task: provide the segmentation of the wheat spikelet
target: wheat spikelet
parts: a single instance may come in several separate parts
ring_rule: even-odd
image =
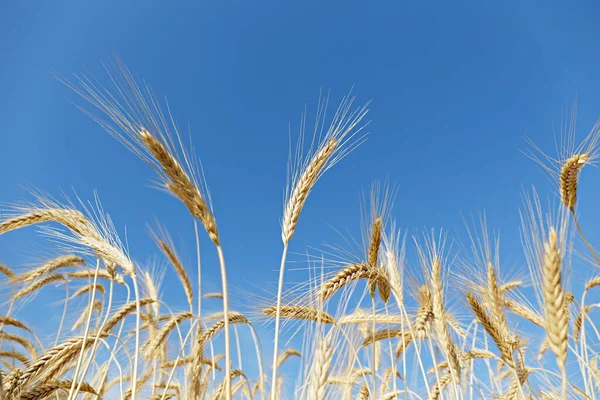
[[[156,333],[155,337],[152,338],[142,347],[141,352],[145,354],[147,358],[151,358],[155,352],[164,342],[173,329],[184,321],[193,317],[193,315],[189,312],[181,312],[172,318]]]
[[[80,257],[73,255],[64,255],[54,259],[39,267],[22,275],[15,278],[15,280],[29,283],[42,276],[57,270],[57,269],[76,266],[85,264],[85,261]]]
[[[396,390],[388,393],[386,393],[381,396],[381,400],[391,400],[399,398],[399,397],[402,392],[401,390]]]
[[[406,349],[414,339],[414,336],[409,332],[402,336],[402,339],[397,346],[395,356],[396,354],[396,359],[399,359],[405,351]]]
[[[420,306],[415,317],[415,323],[414,327],[418,338],[421,339],[425,338],[426,334],[426,327],[428,322],[434,318],[433,306],[433,302],[432,298],[431,291],[428,286],[424,285],[419,288],[419,296]]]
[[[96,299],[92,304],[88,304],[79,317],[73,325],[71,329],[71,331],[73,331],[80,327],[86,320],[87,318],[89,313],[95,310],[99,313],[97,314],[102,314],[103,306],[102,302],[100,300]]]
[[[0,316],[0,324],[5,325],[13,326],[27,331],[31,333],[32,331],[24,324],[18,320],[14,318],[6,316]]]
[[[575,320],[573,330],[573,337],[575,342],[578,342],[583,321],[585,317],[585,316],[590,310],[591,309],[589,305],[585,305],[583,309],[578,314]]]
[[[487,273],[488,281],[487,300],[489,304],[490,315],[497,327],[501,330],[501,334],[507,336],[509,335],[508,325],[503,310],[502,292],[498,285],[494,265],[490,262],[488,262],[488,275]]]
[[[568,333],[568,317],[564,307],[564,293],[562,287],[561,258],[557,244],[557,235],[555,230],[551,229],[549,234],[548,241],[544,246],[545,250],[543,269],[543,279],[542,290],[544,302],[546,318],[546,329],[548,336],[550,347],[556,356],[560,368],[563,369],[566,362]]]
[[[219,332],[224,328],[225,323],[224,318],[216,323],[208,330],[201,335],[198,339],[198,342],[202,345],[199,347],[203,348],[207,341],[211,339]],[[241,324],[239,323],[249,324],[248,320],[243,314],[236,312],[229,312],[229,323],[232,324]]]
[[[598,286],[600,286],[600,276],[598,276],[593,278],[592,278],[586,282],[585,287],[585,289],[586,291]]]
[[[214,293],[208,293],[204,295],[204,298],[213,298],[222,300],[223,298],[223,297],[222,293],[216,292],[212,292]]]
[[[191,283],[179,258],[173,249],[172,250],[165,241],[159,240],[158,243],[161,249],[170,261],[182,283],[187,300],[190,307],[192,307],[193,301],[193,291]]]
[[[29,358],[24,354],[13,350],[9,351],[0,351],[0,357],[3,358],[9,358],[14,359],[22,363],[25,367],[29,367],[31,363]]]
[[[528,307],[518,302],[508,299],[504,299],[504,305],[514,313],[520,316],[541,327],[545,328],[545,323],[543,318],[539,314]]]
[[[329,345],[329,341],[327,338],[323,338],[316,349],[316,351],[311,368],[311,373],[309,385],[309,399],[314,400],[325,399],[326,397],[327,387],[333,355],[333,348]]]
[[[45,277],[22,289],[14,295],[14,299],[18,299],[23,297],[38,290],[47,285],[51,283],[61,281],[66,282],[65,277],[61,274],[53,274]]]
[[[523,285],[523,282],[520,280],[516,280],[514,281],[508,282],[499,286],[499,290],[501,294],[511,291]]]
[[[331,324],[335,323],[335,319],[328,313],[322,310],[313,307],[301,306],[281,306],[281,310],[280,312],[281,318],[288,319],[304,320],[324,323],[325,324]],[[275,317],[276,313],[276,306],[270,306],[270,307],[263,309],[262,312],[265,316]]]
[[[432,261],[432,280],[431,278],[434,321],[435,327],[444,352],[449,362],[449,364],[454,374],[454,378],[460,383],[461,368],[456,349],[449,332],[447,328],[446,318],[446,314],[444,310],[443,300],[444,294],[441,279],[441,261],[437,256]]]
[[[364,384],[360,389],[358,395],[357,400],[366,400],[370,399],[370,391],[368,385]]]
[[[167,369],[175,368],[177,367],[192,363],[193,359],[192,355],[187,357],[181,358],[176,361],[175,360],[162,363],[160,368]],[[217,363],[217,361],[205,358],[201,358],[201,364],[207,365],[216,370],[222,372],[221,367]]]
[[[461,361],[468,361],[474,359],[489,359],[496,358],[495,354],[487,350],[479,349],[472,349],[472,350],[460,353],[460,357]],[[448,365],[447,360],[438,364],[435,368],[431,368],[428,372],[428,374],[433,374],[437,368],[438,370],[446,368]]]
[[[322,287],[320,296],[321,300],[325,300],[329,298],[342,287],[351,282],[359,279],[368,278],[377,273],[366,264],[352,264],[341,270],[332,278],[324,283]]]
[[[369,245],[367,261],[368,265],[374,268],[378,267],[379,251],[382,239],[382,218],[378,216],[375,220],[372,227],[371,238]]]
[[[37,358],[37,353],[35,345],[29,340],[23,337],[18,335],[0,331],[0,339],[5,340],[11,341],[19,344],[28,351],[33,359]]]
[[[153,376],[154,372],[153,370],[150,370],[136,380],[136,388],[142,388],[150,379]],[[132,398],[132,388],[130,387],[125,393],[123,397],[123,400],[131,400]]]
[[[108,319],[103,328],[103,332],[108,332],[114,328],[118,323],[126,317],[132,312],[136,309],[136,301],[131,302],[123,306],[115,313]],[[155,299],[147,298],[143,298],[139,300],[140,308],[150,304],[156,301]]]
[[[311,190],[323,171],[329,159],[331,158],[339,144],[338,138],[332,138],[315,154],[298,179],[295,183],[294,188],[286,204],[284,212],[282,227],[282,239],[284,243],[288,243],[291,239],[295,231],[296,225],[302,209]]]
[[[502,334],[499,329],[489,317],[484,308],[476,298],[468,292],[466,296],[477,319],[484,329],[489,334],[500,351],[502,358],[508,365],[512,366],[514,365],[513,356],[513,346],[504,339],[506,339]]]
[[[376,314],[370,313],[360,309],[358,309],[351,314],[345,315],[339,318],[337,322],[338,325],[359,324],[369,323],[382,324],[407,324],[408,322],[406,318],[401,315],[393,314]]]
[[[21,400],[35,400],[47,398],[55,392],[61,389],[67,391],[71,388],[73,382],[68,380],[61,380],[59,381],[53,381],[44,383],[36,386],[22,393],[19,398]],[[96,395],[96,392],[92,386],[84,382],[83,382],[79,390],[82,392],[89,393]]]
[[[279,368],[288,358],[292,356],[296,356],[302,358],[302,354],[297,350],[293,349],[287,349],[287,350],[280,354],[277,361],[277,367]]]
[[[91,282],[86,286],[84,286],[77,290],[71,297],[71,299],[73,299],[83,295],[91,292],[94,290],[98,293],[105,295],[106,291],[104,286],[100,283],[96,282],[96,283]]]
[[[3,377],[3,389],[7,400],[12,399],[16,393],[15,392],[21,388],[20,381],[23,372],[20,368],[15,368],[5,377]]]
[[[214,399],[217,400],[221,400],[223,396],[224,391],[226,382],[225,378],[219,386],[215,391]],[[242,370],[236,369],[238,370],[232,370],[230,376],[230,380],[233,380],[238,377],[243,377],[247,380],[246,376]]]
[[[410,335],[410,332],[405,332],[401,329],[384,329],[374,332],[370,332],[369,336],[363,341],[362,346],[365,347],[371,344],[381,340],[396,338],[402,337],[406,335]]]
[[[25,214],[6,220],[0,224],[0,235],[21,228],[47,222],[56,222],[61,224],[76,232],[81,232],[85,230],[85,227],[89,225],[89,222],[81,212],[75,210],[56,208],[49,208],[47,209],[37,209]]]
[[[394,376],[394,372],[395,370],[395,374],[399,379],[403,379],[400,373],[393,367],[388,367],[385,371],[381,381],[381,385],[380,394],[381,398],[385,398],[386,396],[391,395],[391,392],[386,394],[387,391],[389,390],[390,382]],[[394,397],[389,397],[392,398]]]
[[[569,210],[573,211],[577,200],[578,177],[579,173],[588,160],[588,154],[576,154],[566,160],[561,168],[559,180],[560,184],[559,190],[560,188],[561,201]]]
[[[96,274],[94,270],[85,270],[81,271],[70,272],[65,275],[69,278],[76,279],[93,279]],[[121,275],[112,275],[107,271],[101,270],[97,270],[97,277],[108,280],[114,281],[120,284],[124,284],[124,281]]]
[[[168,189],[186,205],[191,214],[198,218],[214,243],[219,247],[219,237],[215,218],[200,191],[183,167],[178,161],[158,139],[145,129],[139,131],[139,135],[147,149],[152,155],[162,168],[162,174]]]
[[[197,335],[197,341],[193,350],[190,383],[190,398],[195,398],[198,396],[200,388],[200,381],[199,381],[202,363],[203,353],[206,343],[224,328],[226,320],[222,319],[205,332],[202,332],[199,324]],[[229,312],[228,319],[229,324],[241,324],[239,323],[249,324],[248,319],[243,314],[236,312]]]
[[[11,269],[6,266],[2,264],[0,264],[0,273],[4,274],[7,277],[12,280],[15,276],[15,274]]]
[[[430,400],[436,400],[440,397],[441,393],[446,386],[452,381],[452,373],[448,370],[443,374],[435,384],[431,390],[430,394],[428,398]]]

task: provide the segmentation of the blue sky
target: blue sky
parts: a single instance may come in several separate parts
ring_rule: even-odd
[[[185,208],[171,197],[148,187],[155,174],[150,169],[69,102],[81,102],[70,90],[52,77],[52,69],[65,76],[86,71],[108,86],[109,81],[100,64],[118,54],[133,73],[147,81],[160,96],[167,96],[175,118],[182,127],[189,123],[197,154],[201,157],[211,191],[233,288],[276,281],[281,247],[279,221],[281,217],[286,174],[289,122],[295,134],[304,104],[314,113],[320,88],[331,88],[334,103],[354,85],[358,102],[372,101],[368,142],[327,173],[310,196],[291,246],[294,253],[339,239],[330,226],[359,235],[359,195],[373,180],[389,178],[399,188],[393,216],[412,233],[431,226],[464,233],[462,216],[485,209],[489,225],[500,230],[507,264],[525,268],[519,244],[519,207],[523,188],[535,184],[544,199],[552,195],[545,174],[518,150],[527,148],[521,137],[529,136],[543,148],[553,151],[553,126],[559,126],[563,109],[577,97],[579,137],[583,138],[600,114],[600,47],[599,4],[591,2],[523,1],[515,2],[471,1],[433,2],[287,2],[125,1],[3,2],[0,6],[0,171],[0,203],[11,203],[28,197],[21,185],[30,185],[60,196],[61,189],[91,200],[94,188],[122,233],[125,226],[132,257],[143,261],[156,250],[146,234],[146,224],[159,218],[183,247],[184,259],[194,261],[193,231]],[[0,239],[0,262],[17,267],[52,253],[49,245],[24,233]],[[593,200],[598,191],[592,181],[597,170],[590,169],[582,175],[580,210],[591,222],[600,216]],[[207,290],[219,288],[218,271],[209,253],[206,272]],[[587,238],[598,244],[600,236],[590,225]],[[165,289],[178,287],[175,278],[167,277]],[[290,281],[304,277],[291,273]]]

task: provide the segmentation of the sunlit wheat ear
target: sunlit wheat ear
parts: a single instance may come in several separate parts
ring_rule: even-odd
[[[439,339],[450,366],[454,374],[454,378],[460,383],[461,375],[461,368],[456,349],[449,331],[448,332],[446,316],[443,303],[444,293],[441,278],[441,259],[435,255],[432,260],[432,266],[431,279],[434,322]]]
[[[503,360],[510,366],[514,366],[513,354],[514,348],[512,344],[508,342],[500,330],[500,328],[496,326],[493,320],[489,316],[481,303],[471,294],[467,292],[466,296],[475,316],[478,321],[493,340],[500,352]]]
[[[570,210],[573,211],[576,204],[577,198],[578,177],[581,170],[588,160],[588,154],[574,154],[571,158],[567,159],[561,168],[560,173],[560,194],[562,203]]]
[[[488,262],[487,276],[488,284],[487,296],[491,316],[494,320],[496,325],[501,330],[503,335],[508,336],[509,332],[508,326],[503,309],[504,303],[502,299],[503,298],[503,294],[497,280],[495,269],[492,263]]]
[[[367,400],[371,399],[369,386],[365,384],[366,385],[361,386],[357,398],[357,400]]]
[[[161,167],[161,175],[167,188],[186,205],[191,214],[197,217],[203,225],[212,241],[218,246],[219,244],[219,236],[215,219],[205,199],[197,186],[190,177],[186,171],[176,158],[159,139],[154,136],[145,129],[141,129],[139,134],[147,149]]]
[[[547,241],[544,245],[544,255],[542,291],[543,296],[546,320],[546,330],[548,334],[549,344],[551,349],[557,357],[557,362],[562,370],[565,368],[567,354],[568,336],[568,316],[565,310],[564,303],[564,294],[562,286],[562,263],[558,245],[558,238],[555,230],[551,227]]]
[[[84,337],[76,337],[67,340],[59,345],[48,350],[29,367],[24,371],[19,380],[19,385],[26,385],[36,376],[41,374],[48,379],[52,379],[57,371],[59,371],[71,360],[76,356],[84,343]],[[95,338],[89,336],[85,341],[85,347],[91,345]]]
[[[426,285],[424,285],[419,288],[419,300],[420,306],[415,317],[415,322],[414,327],[418,338],[421,339],[425,338],[426,334],[427,324],[434,318],[433,309],[433,302],[430,288]]]
[[[312,145],[308,154],[304,157],[303,150],[304,120],[302,124],[301,135],[294,156],[290,155],[290,163],[288,167],[288,179],[282,226],[282,241],[287,244],[293,236],[299,217],[307,198],[315,184],[325,171],[330,168],[361,142],[362,138],[354,140],[355,135],[361,131],[363,127],[357,127],[368,112],[367,105],[354,111],[350,110],[354,101],[354,97],[346,97],[342,101],[337,110],[328,129],[321,139],[316,134],[323,130],[327,101],[320,101],[312,144],[320,140],[314,149]]]
[[[5,325],[13,326],[17,328],[22,329],[28,332],[32,333],[31,329],[24,324],[18,320],[14,318],[6,316],[0,316],[0,324]]]
[[[136,380],[136,387],[138,388],[142,388],[150,379],[153,376],[154,372],[153,370],[149,370]],[[132,388],[129,388],[125,393],[123,397],[123,400],[132,400]]]
[[[56,258],[39,267],[25,273],[15,278],[15,280],[29,283],[43,275],[56,271],[57,269],[71,267],[85,264],[85,261],[80,257],[73,255],[65,255]]]
[[[15,273],[9,268],[6,266],[2,264],[0,264],[0,273],[5,275],[7,278],[12,279],[15,277]]]
[[[297,357],[302,358],[302,354],[297,350],[293,349],[288,349],[279,355],[277,363],[277,367],[279,367],[289,358],[293,356]]]
[[[99,315],[100,314],[101,314],[103,309],[103,305],[101,301],[97,299],[91,304],[88,304],[73,325],[70,331],[74,331],[78,328],[83,325],[87,318],[88,314],[89,313],[93,311],[97,311]]]
[[[48,398],[51,395],[60,390],[68,391],[73,383],[72,381],[66,380],[59,380],[55,381],[52,381],[37,385],[32,388],[25,391],[21,393],[19,398],[22,400],[36,400]],[[85,382],[81,384],[80,390],[81,392],[88,393],[96,395],[96,392],[92,386]]]
[[[452,380],[452,374],[450,370],[447,370],[444,374],[440,376],[439,380],[436,382],[432,388],[428,400],[436,400],[440,398],[441,394],[444,389]]]
[[[339,144],[338,138],[331,138],[315,155],[300,176],[297,182],[295,182],[294,189],[291,193],[290,197],[287,202],[284,212],[282,227],[282,238],[284,243],[288,243],[294,233],[297,223],[299,217],[307,197],[326,165],[327,161],[331,158]]]
[[[87,280],[93,279],[96,274],[94,270],[89,269],[89,270],[70,272],[66,274],[67,277],[73,279],[89,279]],[[120,284],[124,284],[123,276],[119,274],[111,275],[108,271],[100,270],[97,273],[98,278],[100,278],[114,281]]]
[[[407,335],[411,335],[412,334],[401,329],[383,329],[374,332],[370,331],[367,336],[363,341],[362,346],[365,347],[370,345],[381,340],[401,338]]]
[[[225,387],[225,380],[223,380],[220,385],[219,385],[215,391],[214,399],[222,399]],[[247,378],[245,374],[242,370],[236,369],[238,370],[232,370],[230,375],[230,379],[233,381],[235,378],[242,377],[247,381]]]
[[[321,289],[320,296],[320,300],[326,300],[335,294],[339,289],[352,282],[361,279],[370,278],[378,273],[369,266],[370,265],[360,263],[362,264],[353,264],[348,266],[340,271],[333,277],[324,283]]]
[[[45,277],[25,287],[18,292],[14,295],[14,299],[18,299],[23,297],[36,291],[51,283],[62,281],[62,282],[66,282],[65,277],[61,274],[53,274]]]
[[[495,354],[489,351],[480,349],[473,349],[468,351],[461,353],[460,358],[462,361],[466,361],[476,359],[491,359],[496,358]],[[448,367],[448,363],[445,361],[440,363],[434,368],[431,369],[426,373],[430,374],[434,374],[436,369],[440,370]]]
[[[379,268],[378,262],[379,260],[379,252],[382,236],[382,221],[381,217],[377,217],[373,223],[371,230],[371,234],[367,256],[367,263],[371,268],[375,270]],[[375,298],[375,292],[378,285],[377,279],[373,275],[369,280],[367,284],[372,298]],[[389,298],[389,291],[384,288],[383,292],[386,298],[385,301]]]
[[[169,260],[171,264],[175,270],[178,276],[181,281],[186,297],[189,306],[192,307],[193,301],[193,289],[189,278],[185,270],[175,249],[170,242],[171,242],[167,236],[164,241],[158,237],[158,234],[154,234],[156,242],[161,250]]]
[[[136,301],[131,301],[133,302],[128,303],[123,306],[108,319],[104,326],[104,332],[108,332],[114,328],[117,324],[125,318],[131,313],[136,310]],[[139,302],[140,308],[157,301],[156,299],[146,298],[142,298]]]
[[[29,357],[23,353],[12,350],[9,351],[0,351],[0,358],[6,358],[13,359],[18,361],[26,367],[30,367],[31,361]]]
[[[333,356],[333,348],[327,338],[323,338],[317,345],[311,367],[309,386],[309,399],[314,400],[321,399],[325,399],[326,397],[328,382]]]
[[[14,230],[30,226],[47,222],[57,222],[76,232],[80,233],[86,230],[86,226],[90,223],[80,211],[58,208],[50,209],[38,209],[3,221],[0,225],[0,235]]]
[[[192,362],[190,372],[189,398],[196,398],[200,395],[201,385],[200,378],[202,367],[202,361],[204,353],[204,349],[208,342],[225,327],[225,320],[223,319],[216,323],[209,329],[207,331],[203,332],[200,325],[198,325],[196,342],[193,349]],[[229,324],[249,324],[249,320],[242,314],[237,312],[229,312],[228,317]]]
[[[539,326],[545,328],[544,318],[538,313],[525,305],[524,305],[517,301],[510,299],[504,299],[504,304],[506,308],[507,308],[515,314],[521,317],[526,319],[534,324]]]
[[[334,317],[322,310],[317,308],[304,306],[281,306],[281,318],[286,319],[301,320],[319,322],[327,324],[331,324],[335,323]],[[276,316],[276,306],[272,306],[262,310],[262,313],[267,316],[274,317]]]
[[[585,305],[583,309],[578,313],[573,326],[573,337],[575,342],[579,342],[580,335],[582,324],[584,319],[591,309],[590,305]]]
[[[193,315],[189,312],[181,312],[170,319],[167,323],[163,325],[161,329],[157,332],[155,337],[150,339],[142,348],[141,351],[149,359],[153,357],[160,346],[164,343],[168,336],[173,330],[173,329],[184,321],[193,317]]]
[[[37,353],[36,346],[29,340],[19,335],[0,331],[0,339],[9,341],[17,343],[27,350],[33,359],[37,359]]]
[[[19,383],[20,383],[20,379],[23,373],[23,371],[19,368],[14,368],[9,374],[3,377],[3,387],[7,400],[13,398],[16,391],[21,387]]]
[[[106,290],[104,286],[100,283],[96,283],[90,282],[89,285],[81,287],[81,288],[71,295],[71,299],[73,299],[83,295],[89,293],[93,290],[94,290],[98,293],[105,295]]]

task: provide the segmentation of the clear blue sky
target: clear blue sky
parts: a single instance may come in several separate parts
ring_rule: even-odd
[[[354,85],[358,101],[372,100],[369,141],[323,177],[310,197],[291,246],[295,253],[338,237],[328,225],[356,233],[359,225],[359,193],[374,180],[388,177],[400,187],[394,213],[400,224],[413,232],[427,226],[462,231],[461,215],[485,209],[490,227],[500,229],[505,246],[504,261],[521,266],[518,208],[523,188],[535,184],[544,198],[551,195],[545,174],[518,150],[527,148],[521,137],[528,136],[545,149],[553,150],[552,131],[567,103],[579,98],[579,138],[585,135],[600,114],[600,5],[592,1],[567,1],[329,2],[307,0],[299,2],[253,1],[246,2],[216,1],[141,2],[123,1],[5,2],[0,3],[0,203],[28,198],[21,185],[28,184],[58,195],[60,188],[89,200],[95,188],[121,233],[126,225],[132,257],[143,261],[156,250],[146,234],[145,224],[159,218],[184,247],[185,260],[194,260],[193,236],[186,209],[173,198],[148,187],[154,173],[69,102],[78,98],[51,76],[51,69],[65,76],[87,70],[108,86],[100,61],[110,61],[116,51],[132,72],[146,80],[159,95],[166,95],[179,125],[190,124],[195,148],[205,167],[233,287],[276,281],[281,247],[279,221],[282,211],[288,143],[288,122],[296,133],[300,112],[306,103],[314,111],[320,87],[331,88],[335,102]],[[48,254],[51,247],[18,233],[0,239],[0,261],[14,267]],[[596,170],[589,169],[582,178],[581,210],[592,222],[600,216],[594,204]],[[207,288],[219,289],[216,265],[207,267]],[[599,244],[600,233],[589,228],[589,240]],[[167,277],[166,288],[178,288],[176,279]],[[213,253],[205,239],[205,253]]]

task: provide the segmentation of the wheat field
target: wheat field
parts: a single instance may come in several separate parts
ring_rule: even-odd
[[[202,168],[165,107],[121,63],[110,79],[114,87],[105,87],[84,74],[64,82],[80,96],[82,110],[153,169],[158,188],[174,196],[173,207],[185,206],[196,229],[196,266],[186,265],[165,228],[152,229],[148,239],[170,266],[167,273],[178,277],[186,307],[169,305],[153,272],[132,260],[145,256],[131,253],[98,200],[56,199],[33,189],[30,201],[6,207],[0,215],[0,239],[19,229],[35,229],[43,240],[49,240],[63,254],[26,270],[0,265],[4,311],[0,321],[0,399],[233,399],[595,399],[600,392],[600,371],[596,351],[600,342],[593,292],[600,289],[600,272],[582,285],[572,278],[581,259],[600,269],[600,260],[580,224],[577,206],[580,173],[598,159],[599,124],[581,142],[576,142],[573,129],[566,129],[558,155],[548,155],[529,142],[529,156],[549,173],[557,195],[547,208],[535,191],[526,192],[521,210],[521,237],[527,265],[516,275],[500,265],[499,240],[491,234],[483,215],[470,231],[470,249],[456,253],[449,233],[439,230],[407,234],[390,215],[397,188],[387,183],[375,183],[364,195],[359,256],[337,248],[311,255],[307,263],[308,278],[302,284],[285,285],[288,251],[304,207],[319,207],[307,199],[320,177],[365,141],[369,102],[360,105],[350,93],[331,111],[327,115],[328,95],[320,99],[312,138],[304,128],[291,150],[281,223],[281,259],[277,289],[272,298],[256,302],[253,313],[240,312],[230,301],[232,289],[228,286],[226,256],[235,246],[221,243],[218,226],[219,204],[212,204]],[[43,305],[62,317],[51,330],[22,323],[19,315],[23,304],[40,302],[39,293],[52,292],[57,302]],[[204,268],[219,268],[221,291],[207,294],[200,279]],[[204,230],[213,248],[202,251],[216,253],[218,266],[203,264],[199,246]],[[202,311],[204,302],[219,304],[221,311],[207,315]],[[274,340],[261,338],[265,323],[274,335]],[[192,266],[199,280],[189,277]]]

